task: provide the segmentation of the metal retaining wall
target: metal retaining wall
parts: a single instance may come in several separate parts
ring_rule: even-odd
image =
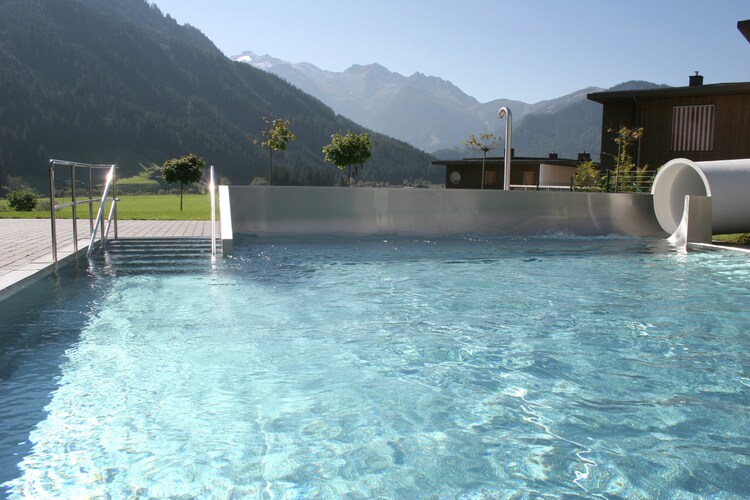
[[[389,234],[435,236],[468,233],[491,235],[531,235],[557,232],[585,236],[616,234],[643,237],[666,237],[654,214],[652,197],[647,194],[468,190],[381,188],[247,186],[228,186],[233,233],[257,235],[308,235],[312,234],[355,235]]]

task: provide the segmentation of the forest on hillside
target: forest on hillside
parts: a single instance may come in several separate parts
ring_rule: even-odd
[[[226,58],[197,28],[181,25],[144,0],[5,0],[0,5],[0,179],[20,176],[42,190],[46,184],[48,159],[57,158],[96,163],[117,163],[122,176],[138,173],[144,165],[162,164],[165,160],[193,152],[215,166],[219,174],[236,184],[249,183],[253,178],[266,176],[269,152],[254,142],[264,127],[263,117],[288,119],[297,138],[284,153],[274,155],[274,179],[283,184],[329,185],[339,177],[338,169],[323,161],[322,149],[333,133],[362,132],[366,129],[338,115],[321,102],[275,76]],[[430,164],[433,157],[403,142],[372,132],[373,152],[359,178],[400,184],[405,179],[441,180],[442,170]]]

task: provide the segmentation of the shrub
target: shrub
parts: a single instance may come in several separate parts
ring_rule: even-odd
[[[579,163],[573,179],[573,184],[575,189],[581,191],[602,191],[602,178],[596,164],[592,161],[584,161]]]
[[[37,200],[35,194],[27,190],[22,191],[12,191],[8,193],[7,198],[8,206],[15,211],[30,212],[37,206]]]

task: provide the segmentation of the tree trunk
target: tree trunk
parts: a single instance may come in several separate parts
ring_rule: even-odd
[[[180,185],[180,211],[184,210],[183,209],[183,182],[181,182]]]
[[[485,167],[486,153],[487,152],[483,151],[483,155],[481,179],[481,189],[484,189],[485,177]]]
[[[351,165],[348,165],[347,184],[348,187],[351,187]]]
[[[620,168],[621,156],[622,144],[618,143],[618,153],[616,165],[615,170],[615,192],[619,192],[619,180]]]
[[[272,185],[272,148],[269,144],[269,164],[268,177],[268,181],[269,185]]]

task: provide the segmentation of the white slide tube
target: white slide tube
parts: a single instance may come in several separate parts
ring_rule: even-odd
[[[696,162],[683,158],[678,158],[670,161],[661,167],[655,179],[651,190],[656,218],[667,233],[673,234],[682,220],[686,195],[697,196],[710,196],[712,209],[712,228],[714,234],[722,234],[750,232],[750,159],[742,159]]]

